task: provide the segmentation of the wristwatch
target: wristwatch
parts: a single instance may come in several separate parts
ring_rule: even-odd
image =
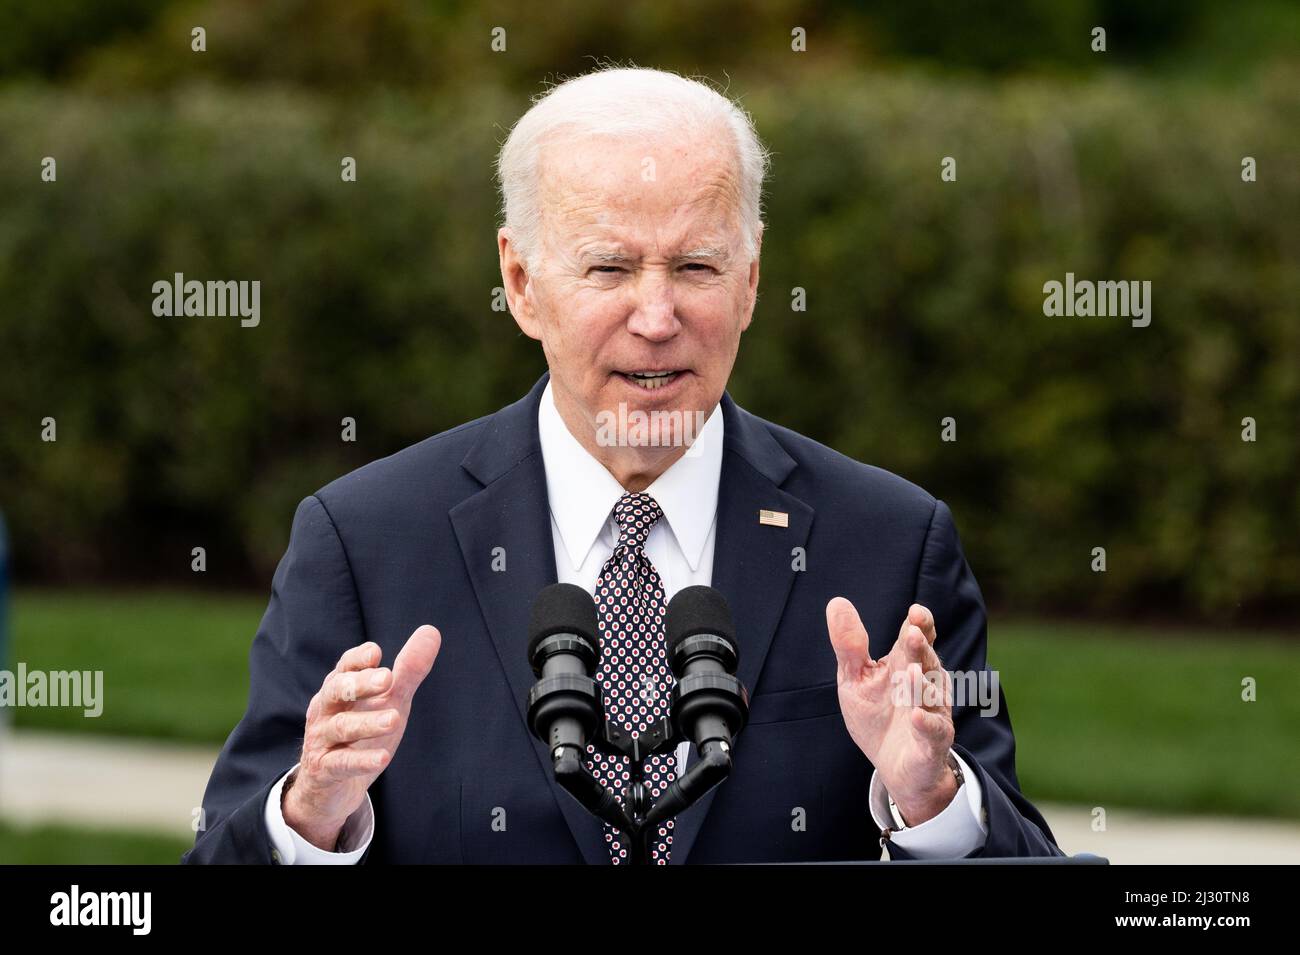
[[[908,827],[893,799],[890,795],[888,801],[892,819],[898,825],[891,827],[887,827],[881,830],[880,843],[882,849],[889,840],[894,832]],[[959,792],[964,783],[964,774],[955,756],[950,750],[947,757],[948,767],[952,772]]]

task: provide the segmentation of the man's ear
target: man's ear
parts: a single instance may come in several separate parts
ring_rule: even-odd
[[[507,227],[498,229],[498,244],[500,267],[508,307],[518,326],[525,335],[536,340],[541,340],[541,330],[535,314],[529,294],[531,278],[521,255],[512,230]]]
[[[752,321],[753,313],[755,307],[760,274],[761,246],[763,234],[765,228],[764,224],[760,223],[755,242],[755,249],[754,256],[750,264],[748,280],[748,296],[746,313],[742,327],[742,331],[746,330]]]

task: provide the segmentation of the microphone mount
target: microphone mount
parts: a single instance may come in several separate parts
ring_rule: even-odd
[[[654,755],[673,752],[686,737],[676,731],[671,717],[665,717],[635,737],[628,730],[605,720],[599,733],[591,741],[597,750],[608,755],[621,755],[628,758],[630,779],[621,804],[610,790],[600,783],[585,765],[586,751],[572,745],[557,745],[551,753],[556,781],[594,815],[621,831],[630,841],[628,860],[634,864],[651,864],[651,837],[660,823],[679,814],[728,777],[732,768],[731,745],[723,740],[708,740],[701,749],[698,758],[652,802],[649,789],[644,780],[644,761]],[[544,700],[536,694],[542,686],[540,682],[530,694],[530,724],[534,707]]]
[[[683,812],[729,776],[732,769],[732,740],[748,720],[748,693],[733,672],[737,661],[734,646],[719,636],[703,632],[678,639],[670,654],[675,680],[668,714],[638,733],[610,721],[605,715],[601,695],[592,675],[600,653],[586,637],[553,627],[543,628],[530,644],[530,659],[539,681],[529,691],[527,720],[532,731],[549,749],[557,783],[595,816],[623,833],[629,843],[627,860],[632,864],[650,864],[652,840],[660,823]],[[672,753],[681,741],[693,740],[699,757],[653,800],[644,777],[644,762],[652,756]],[[627,757],[630,778],[620,800],[586,768],[586,743],[605,755]],[[699,593],[683,597],[683,607],[698,601]],[[730,633],[729,612],[719,632]],[[718,593],[710,590],[711,599],[726,604]]]

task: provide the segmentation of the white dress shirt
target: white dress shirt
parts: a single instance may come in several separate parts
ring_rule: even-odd
[[[538,425],[547,486],[558,582],[577,584],[593,594],[601,570],[618,540],[618,529],[611,510],[626,491],[602,464],[589,454],[568,429],[555,406],[549,381],[540,401]],[[714,410],[691,448],[645,490],[659,505],[664,515],[652,528],[643,548],[663,581],[666,602],[685,586],[711,585],[716,529],[716,513],[723,453],[724,419],[720,403]],[[982,818],[982,794],[977,774],[954,752],[965,780],[950,804],[936,816],[916,826],[906,828],[876,772],[869,786],[869,806],[877,827],[892,827],[891,841],[918,858],[953,858],[965,856],[984,844],[988,829]],[[326,852],[308,842],[286,824],[281,811],[281,792],[287,772],[269,792],[264,818],[280,864],[354,864],[362,857],[373,835],[373,808],[369,798],[348,818],[341,831],[336,852]],[[675,751],[678,774],[684,773],[690,750],[689,742],[682,742]]]

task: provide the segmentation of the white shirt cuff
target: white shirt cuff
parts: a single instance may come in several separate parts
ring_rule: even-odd
[[[891,828],[890,840],[917,858],[962,858],[986,844],[987,831],[982,802],[982,788],[977,774],[954,752],[950,750],[962,771],[964,781],[948,806],[937,815],[915,826],[904,827],[877,772],[873,772],[870,787],[869,803],[873,819],[879,829]]]
[[[356,864],[367,849],[373,836],[373,809],[368,792],[364,804],[348,817],[341,830],[335,852],[327,852],[307,841],[284,821],[281,804],[283,786],[289,774],[299,767],[296,765],[282,776],[269,792],[264,812],[264,818],[274,852],[278,854],[280,865],[332,864],[337,865]]]

